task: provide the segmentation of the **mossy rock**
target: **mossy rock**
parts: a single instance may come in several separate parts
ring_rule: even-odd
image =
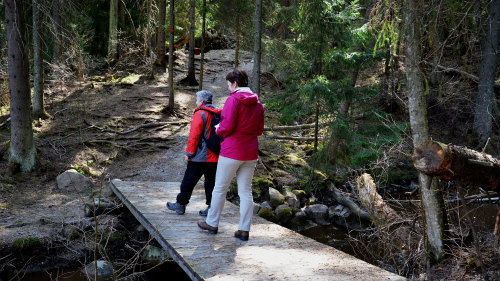
[[[288,205],[284,204],[279,206],[275,209],[275,213],[279,222],[284,223],[288,222],[291,218],[292,218],[293,214],[292,210]]]
[[[39,238],[35,237],[22,237],[24,238],[19,238],[13,241],[12,247],[14,250],[23,251],[31,251],[36,248],[42,246],[42,243]]]
[[[297,154],[293,153],[289,153],[285,155],[285,161],[291,165],[297,167],[306,167],[310,166],[308,164],[304,159],[300,158]]]
[[[273,211],[266,208],[261,208],[257,214],[259,216],[269,221],[276,223],[278,223],[278,219],[274,212]]]
[[[297,199],[302,200],[306,197],[306,192],[303,190],[292,190],[292,194],[293,192],[297,197]]]

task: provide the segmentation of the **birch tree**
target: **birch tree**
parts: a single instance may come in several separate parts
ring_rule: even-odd
[[[8,43],[8,58],[9,78],[10,94],[11,134],[9,154],[9,162],[16,172],[19,168],[22,172],[28,172],[32,170],[35,164],[36,155],[36,151],[33,140],[33,135],[31,113],[31,103],[29,79],[29,65],[26,46],[24,13],[22,0],[4,0],[5,10],[6,30]]]
[[[419,63],[421,59],[420,41],[421,39],[421,28],[424,24],[418,21],[422,18],[422,9],[417,0],[407,0],[405,17],[406,29],[406,56],[405,61],[407,84],[409,115],[414,147],[415,147],[430,140],[427,116],[427,103],[425,93],[424,84],[422,79],[423,75],[419,68]],[[444,240],[446,225],[446,217],[442,193],[437,184],[436,180],[424,174],[419,173],[420,196],[421,198],[426,238],[426,245],[428,245],[430,261],[438,261],[444,256]]]

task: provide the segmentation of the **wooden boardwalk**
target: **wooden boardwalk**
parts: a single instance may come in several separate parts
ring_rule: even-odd
[[[196,187],[191,200],[183,217],[165,208],[166,201],[174,201],[179,190],[180,182],[128,182],[130,181],[111,180],[111,189],[124,203],[141,223],[170,254],[192,280],[406,280],[404,278],[367,263],[326,245],[322,244],[276,224],[255,216],[252,223],[249,241],[244,242],[232,237],[238,225],[239,207],[227,201],[220,222],[218,234],[212,235],[198,228],[196,222],[201,219],[197,211],[205,208],[205,195],[200,184]]]

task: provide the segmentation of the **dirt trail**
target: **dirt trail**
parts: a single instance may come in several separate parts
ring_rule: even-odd
[[[49,244],[65,235],[64,229],[67,222],[85,221],[83,209],[84,203],[90,200],[90,190],[62,190],[58,188],[55,180],[56,176],[73,167],[86,168],[87,163],[94,173],[92,180],[95,188],[107,188],[109,180],[115,178],[138,181],[181,181],[185,168],[184,153],[189,132],[189,125],[141,129],[126,135],[119,135],[103,131],[97,128],[106,128],[118,131],[124,131],[147,122],[180,121],[190,121],[195,104],[195,93],[199,87],[184,87],[176,84],[176,116],[168,116],[161,113],[161,109],[168,104],[168,95],[167,74],[158,76],[156,81],[144,81],[131,86],[103,84],[62,84],[49,86],[47,92],[47,109],[53,118],[46,120],[39,120],[35,129],[35,142],[42,165],[38,172],[10,178],[6,173],[0,175],[0,248],[11,245],[14,240],[25,237],[36,237]],[[204,88],[212,91],[214,95],[214,104],[221,108],[227,98],[227,86],[224,77],[233,66],[234,50],[214,50],[206,53]],[[241,68],[251,72],[252,66],[250,53],[241,53]],[[182,79],[187,71],[176,71],[176,81]],[[8,132],[0,134],[1,145],[8,136]],[[6,163],[0,160],[0,170],[6,170]],[[101,221],[113,220],[113,216]]]

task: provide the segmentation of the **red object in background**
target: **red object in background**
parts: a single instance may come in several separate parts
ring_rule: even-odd
[[[194,49],[195,55],[200,55],[201,53],[201,49],[200,48],[196,48]]]
[[[281,23],[279,21],[277,24],[277,27],[280,27],[281,25]]]
[[[174,33],[174,29],[172,28],[170,28],[169,31],[170,34],[173,34]]]

